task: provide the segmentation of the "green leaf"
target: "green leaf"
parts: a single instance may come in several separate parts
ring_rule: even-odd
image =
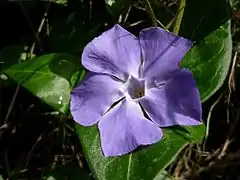
[[[187,67],[192,71],[196,79],[201,96],[202,102],[204,102],[208,99],[220,88],[224,81],[227,75],[231,60],[232,47],[232,43],[230,31],[230,22],[226,22],[225,24],[205,38],[197,43],[195,47],[192,48],[183,61],[182,66]]]
[[[73,86],[75,86],[76,82],[81,74],[85,72],[83,68],[80,65],[80,59],[78,56],[74,56],[67,54],[48,54],[29,60],[18,65],[12,66],[3,72],[17,82],[20,83],[35,95],[52,107],[61,112],[67,112],[69,102],[70,92]]]
[[[42,176],[42,180],[82,180],[92,180],[92,179],[87,172],[86,172],[82,169],[81,169],[75,164],[71,163],[71,164],[62,165],[58,167],[54,170],[50,172],[45,172]]]
[[[105,158],[102,154],[100,146],[100,141],[98,131],[96,126],[90,127],[84,127],[76,124],[76,129],[82,144],[87,160],[92,171],[94,175],[97,180],[137,180],[141,179],[148,180],[156,180],[161,174],[161,170],[167,166],[174,158],[177,154],[183,147],[186,143],[200,141],[205,130],[204,125],[197,126],[193,127],[183,127],[163,128],[164,135],[163,139],[159,142],[146,148],[142,148],[137,151],[124,156],[120,157]]]
[[[185,57],[182,63],[182,66],[191,69],[196,79],[201,96],[202,102],[204,102],[208,99],[220,88],[224,81],[227,75],[231,60],[232,46],[231,32],[229,16],[229,6],[225,0],[215,0],[209,1],[205,0],[201,1],[195,0],[190,0],[187,4],[181,30],[181,34],[188,38],[196,41],[195,45]]]

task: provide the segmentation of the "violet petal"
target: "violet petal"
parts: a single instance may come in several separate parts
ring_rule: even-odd
[[[110,108],[113,103],[123,97],[123,93],[120,92],[119,89],[123,84],[115,80],[111,77],[107,75],[98,74],[94,73],[88,73],[85,77],[81,84],[74,89],[71,93],[70,109],[74,120],[80,124],[84,126],[90,126],[96,123],[105,112]]]
[[[162,137],[162,132],[160,128],[155,124],[144,117],[140,107],[138,104],[130,100],[124,99],[106,114],[102,118],[99,123],[100,136],[102,149],[104,154],[106,157],[111,156],[118,156],[126,154],[132,151],[141,145],[147,145],[155,143],[159,141]]]
[[[202,112],[199,92],[196,86],[195,80],[194,80],[191,72],[185,69],[175,72],[173,79],[158,88],[152,88],[147,90],[145,96],[140,99],[140,102],[146,112],[151,119],[161,127],[164,127],[176,125],[197,125],[201,124],[201,118]]]
[[[184,38],[173,34],[173,33],[168,32],[161,28],[157,27],[153,27],[151,28],[145,29],[141,31],[139,37],[143,55],[144,59],[144,67],[143,74],[146,79],[150,81],[161,83],[167,79],[171,73],[179,69],[179,64],[182,59],[191,47],[194,44],[189,40]]]
[[[139,43],[138,39],[133,35],[124,29],[120,25],[117,25],[103,33],[88,44],[85,48],[82,55],[82,63],[85,68],[91,71],[99,73],[104,73],[112,75],[122,80],[127,80],[128,76],[129,76],[129,72],[136,77],[140,76],[139,75],[139,70],[141,62],[141,52]]]

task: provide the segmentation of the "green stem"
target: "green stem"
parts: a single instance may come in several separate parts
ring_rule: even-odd
[[[184,11],[186,4],[186,0],[179,0],[178,7],[178,11],[176,12],[178,12],[177,16],[175,20],[175,22],[173,26],[173,33],[178,34],[180,27],[182,19],[184,12]]]

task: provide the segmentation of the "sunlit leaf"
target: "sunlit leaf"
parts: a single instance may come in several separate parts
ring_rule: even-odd
[[[141,179],[152,180],[156,180],[161,174],[161,170],[174,160],[174,158],[176,155],[186,143],[200,141],[205,130],[203,125],[194,127],[184,128],[163,128],[164,138],[159,143],[140,149],[137,151],[121,157],[105,158],[102,153],[100,145],[100,141],[98,131],[96,127],[83,127],[79,125],[76,125],[77,132],[81,141],[82,142],[86,157],[88,158],[88,162],[97,180],[109,180],[113,179],[120,180],[137,180]]]
[[[47,54],[27,61],[17,65],[11,67],[3,72],[17,82],[20,83],[35,95],[51,106],[55,109],[63,112],[67,112],[70,94],[71,89],[75,84],[79,76],[85,71],[80,65],[79,57],[66,54]]]

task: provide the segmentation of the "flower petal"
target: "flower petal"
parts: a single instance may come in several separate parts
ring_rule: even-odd
[[[141,52],[139,43],[138,39],[133,35],[124,29],[119,25],[115,25],[114,27],[107,31],[102,34],[87,45],[84,50],[82,56],[82,63],[85,68],[91,71],[100,73],[104,73],[116,76],[120,79],[125,80],[128,78],[129,72],[137,78],[139,74],[139,70],[141,62]]]
[[[164,127],[176,125],[197,125],[201,124],[201,118],[202,112],[199,92],[197,88],[191,72],[185,69],[186,70],[181,70],[175,73],[174,78],[172,79],[164,85],[158,88],[152,88],[147,90],[145,96],[139,100],[144,109],[151,119],[161,127]]]
[[[153,123],[144,117],[142,112],[140,106],[134,102],[126,99],[124,99],[111,110],[103,116],[99,123],[100,136],[102,149],[105,156],[117,156],[126,154],[132,151],[141,145],[147,145],[155,143],[159,141],[162,137],[162,133],[161,129],[157,127],[157,125]]]
[[[94,73],[88,73],[87,75],[80,85],[75,88],[71,93],[70,109],[72,114],[75,121],[84,126],[90,126],[96,123],[105,112],[110,108],[112,104],[118,100],[123,97],[123,93],[119,90],[122,85],[123,84],[115,80],[111,77],[107,75],[98,74]]]
[[[143,74],[145,78],[149,81],[157,82],[160,83],[165,80],[169,78],[169,74],[179,69],[179,64],[182,59],[191,47],[193,44],[191,41],[182,37],[174,35],[173,33],[168,32],[161,28],[157,27],[153,27],[151,28],[145,29],[140,32],[140,37],[139,37],[143,55],[144,59],[144,67]]]

